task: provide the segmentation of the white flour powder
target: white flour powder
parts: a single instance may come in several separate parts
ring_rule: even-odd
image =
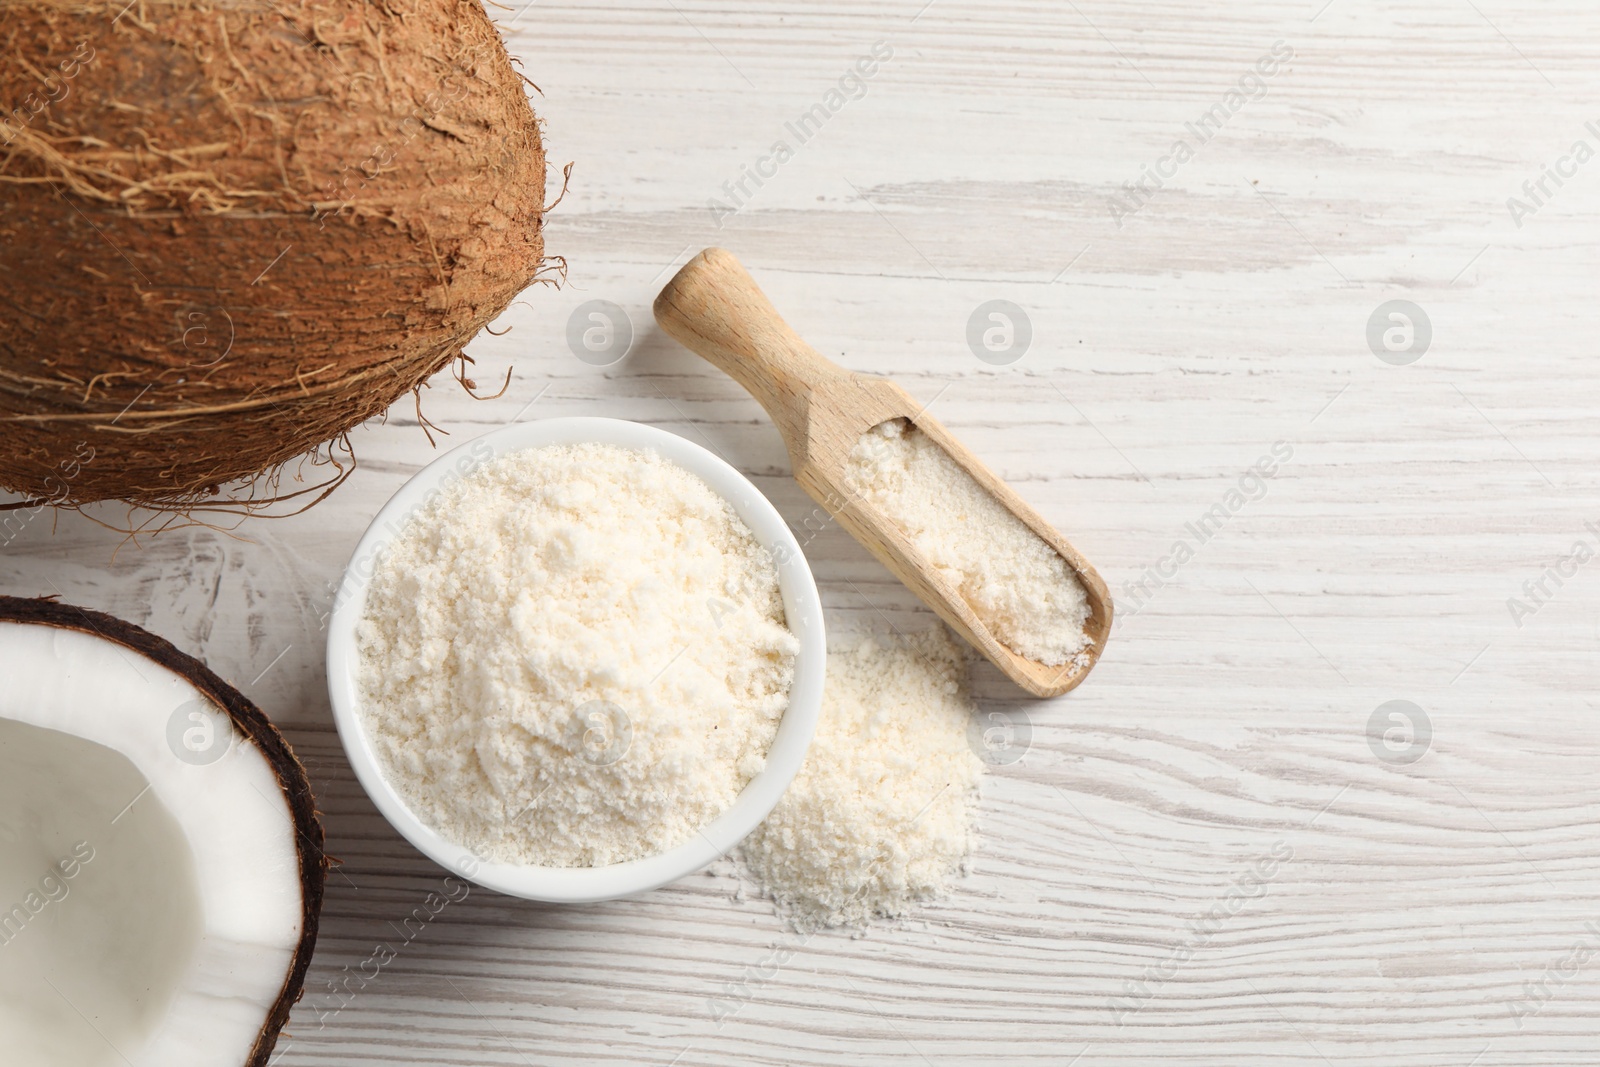
[[[874,426],[853,447],[844,472],[844,485],[894,524],[929,564],[942,573],[1000,642],[1022,656],[1052,666],[1078,662],[1092,643],[1083,628],[1091,612],[1082,583],[1060,554],[1005,508],[925,433],[900,418]]]
[[[962,867],[973,846],[982,762],[969,747],[967,733],[973,711],[964,691],[964,661],[947,632],[940,629],[898,640],[857,636],[830,647],[821,719],[804,765],[778,806],[742,846],[744,861],[785,913],[801,928],[862,924],[872,917],[904,915],[916,902],[937,896]]]
[[[655,854],[680,844],[729,807],[763,763],[788,700],[798,642],[785,626],[775,564],[728,504],[695,476],[655,454],[594,443],[512,452],[477,469],[419,510],[376,567],[358,636],[364,720],[386,771],[412,809],[438,832],[491,860],[552,866],[599,866]]]

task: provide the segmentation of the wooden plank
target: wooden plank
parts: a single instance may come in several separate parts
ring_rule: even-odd
[[[775,430],[751,398],[651,326],[648,304],[674,268],[709,243],[734,248],[800,334],[847,368],[892,374],[1094,561],[1118,597],[1120,623],[1095,674],[1066,699],[1031,703],[986,664],[973,670],[981,708],[1027,714],[1032,748],[986,782],[982,849],[951,897],[904,924],[803,938],[784,928],[731,864],[638,899],[588,907],[546,908],[475,891],[406,937],[404,920],[445,877],[391,832],[343,762],[323,692],[320,613],[368,517],[433,455],[409,405],[354,435],[363,466],[335,497],[303,518],[170,533],[134,546],[76,517],[37,520],[0,555],[0,584],[14,593],[51,592],[134,619],[204,657],[281,721],[312,772],[337,855],[320,949],[278,1064],[1082,1064],[1593,1065],[1599,1031],[1600,950],[1600,737],[1592,665],[1599,628],[1591,568],[1581,569],[1518,626],[1506,605],[1600,520],[1592,313],[1600,243],[1600,164],[1586,164],[1518,227],[1505,206],[1598,121],[1600,12],[1576,1],[1206,4],[897,2],[793,6],[758,0],[735,9],[708,3],[541,5],[503,15],[547,121],[551,160],[578,163],[548,241],[572,266],[565,290],[531,292],[471,347],[480,383],[514,375],[505,397],[476,403],[442,379],[425,396],[427,416],[459,441],[512,419],[598,413],[657,424],[709,445],[749,474],[793,522],[810,514]],[[856,544],[829,526],[806,546],[835,626],[927,626],[930,616]],[[1296,57],[1119,227],[1110,203],[1281,39]],[[710,207],[878,39],[895,55],[721,226]],[[567,317],[592,298],[624,307],[637,333],[627,360],[598,369],[566,349]],[[1036,340],[1020,363],[994,368],[966,349],[966,317],[994,297],[1028,310]],[[1368,318],[1392,298],[1422,306],[1434,329],[1429,351],[1407,367],[1381,362],[1367,346]],[[1427,753],[1410,765],[1380,760],[1368,742],[1369,717],[1391,698],[1424,707],[1433,728]],[[1264,488],[1203,543],[1188,531],[1278,441],[1293,450]],[[1133,587],[1184,538],[1195,555],[1144,595]],[[399,950],[364,986],[352,980],[380,942]]]

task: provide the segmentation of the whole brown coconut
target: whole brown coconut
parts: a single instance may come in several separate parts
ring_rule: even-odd
[[[0,0],[0,455],[0,486],[39,502],[72,505],[110,499],[168,508],[203,507],[222,484],[259,475],[343,435],[462,355],[462,346],[540,274],[545,165],[536,118],[497,32],[477,0]]]

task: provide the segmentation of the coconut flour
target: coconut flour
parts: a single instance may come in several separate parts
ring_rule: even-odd
[[[745,842],[741,852],[748,867],[791,920],[802,929],[862,924],[872,917],[904,915],[916,902],[938,896],[964,864],[974,843],[977,806],[983,763],[967,744],[972,709],[965,692],[963,655],[943,628],[897,640],[857,636],[830,647],[821,719],[804,765],[775,810]]]
[[[362,714],[382,765],[413,811],[444,836],[494,861],[552,866],[599,866],[659,853],[685,841],[726,809],[760,769],[787,704],[798,642],[786,627],[774,562],[727,503],[698,478],[656,454],[595,443],[521,450],[490,461],[420,508],[376,566],[358,636]]]
[[[925,433],[902,418],[879,424],[863,435],[852,450],[844,471],[844,485],[895,525],[924,559],[948,580],[999,641],[1018,654],[1050,666],[1079,662],[1092,644],[1083,627],[1091,612],[1083,585],[1063,557],[990,494]]]

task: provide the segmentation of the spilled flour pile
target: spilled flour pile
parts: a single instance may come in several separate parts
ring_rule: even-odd
[[[725,810],[761,769],[787,703],[798,642],[786,627],[775,565],[728,503],[695,476],[653,452],[581,443],[513,452],[485,464],[420,508],[376,566],[358,635],[362,717],[387,775],[416,814],[444,836],[491,860],[552,866],[599,866],[659,853],[685,841]]]
[[[975,842],[978,796],[984,765],[969,747],[967,735],[972,709],[965,692],[963,655],[942,627],[901,640],[857,636],[830,648],[821,719],[804,765],[776,809],[742,846],[743,860],[786,915],[800,928],[862,924],[873,916],[902,916],[916,903],[940,895],[949,879],[961,871]]]
[[[895,525],[932,567],[941,573],[1000,642],[1022,656],[1050,666],[1082,663],[1092,643],[1083,628],[1091,613],[1085,589],[1064,558],[991,495],[925,433],[901,418],[874,426],[855,444],[844,470],[844,485]]]

